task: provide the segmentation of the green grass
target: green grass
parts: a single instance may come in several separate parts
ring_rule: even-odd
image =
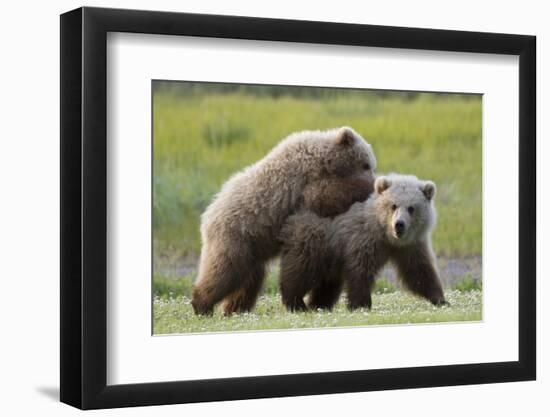
[[[436,181],[438,189],[436,200],[438,222],[433,234],[433,246],[437,256],[452,259],[463,259],[480,256],[482,249],[482,117],[480,96],[356,91],[352,90],[269,87],[241,87],[188,83],[166,83],[153,90],[153,153],[153,307],[155,333],[175,333],[275,329],[477,320],[481,319],[482,283],[468,275],[446,290],[451,307],[436,308],[427,302],[407,295],[396,285],[382,277],[378,277],[374,291],[372,311],[347,312],[342,301],[333,312],[288,313],[283,308],[278,293],[278,268],[272,269],[266,280],[260,301],[252,313],[230,317],[195,317],[189,302],[201,245],[199,227],[201,214],[225,181],[234,173],[263,157],[283,138],[291,132],[308,129],[324,129],[347,125],[352,126],[372,144],[378,160],[378,173],[401,172]]]
[[[225,317],[217,311],[212,317],[194,316],[189,297],[154,297],[154,334],[249,331],[279,329],[293,329],[356,326],[444,322],[477,321],[482,320],[482,292],[478,290],[467,291],[449,290],[445,295],[451,306],[435,307],[426,301],[398,291],[391,293],[373,295],[373,310],[361,309],[351,312],[346,309],[343,298],[332,312],[320,310],[302,313],[288,313],[283,307],[279,296],[275,294],[266,294],[261,296],[253,312]]]
[[[467,274],[462,280],[458,282],[453,285],[453,289],[463,292],[471,291],[473,290],[477,290],[482,291],[482,281],[479,279],[474,279],[471,275]]]
[[[393,293],[398,290],[397,286],[388,280],[384,278],[378,278],[375,282],[374,293],[381,294],[386,294]]]
[[[481,199],[482,150],[481,131],[481,100],[480,96],[426,94],[408,95],[393,93],[378,94],[349,90],[332,90],[331,95],[301,93],[297,95],[288,95],[280,87],[275,95],[257,93],[268,90],[259,88],[254,95],[247,90],[230,91],[225,94],[204,87],[191,94],[177,94],[170,90],[155,89],[153,99],[154,121],[153,125],[154,143],[153,226],[155,272],[174,263],[195,264],[200,248],[199,222],[200,215],[224,182],[235,172],[263,157],[275,144],[291,132],[307,129],[323,129],[346,125],[352,126],[372,144],[379,162],[378,172],[385,173],[393,171],[414,174],[421,178],[434,180],[439,188],[436,198],[438,223],[433,236],[434,248],[437,254],[453,257],[481,254]]]
[[[229,317],[222,316],[220,312],[216,312],[213,317],[198,317],[194,315],[190,302],[191,290],[196,273],[192,272],[176,279],[164,276],[155,276],[153,283],[153,294],[154,334],[234,331],[326,327],[359,326],[389,324],[422,323],[453,321],[468,321],[481,320],[482,302],[481,284],[467,275],[445,293],[451,307],[435,307],[425,300],[414,297],[401,290],[399,286],[382,277],[376,280],[373,297],[373,308],[370,312],[364,309],[350,312],[345,308],[345,294],[332,312],[320,311],[301,313],[289,313],[284,309],[278,293],[278,271],[275,267],[267,277],[263,292],[253,312]]]
[[[154,276],[153,283],[153,296],[157,298],[164,298],[191,297],[192,287],[196,276],[196,272],[192,272],[178,277],[172,277],[158,274]],[[278,276],[279,272],[278,268],[274,268],[267,276],[263,288],[262,294],[277,295],[279,282]],[[373,292],[379,294],[386,294],[393,293],[399,289],[396,285],[382,277],[376,280]],[[471,289],[482,289],[472,285],[468,288],[469,282],[465,281],[452,288],[462,291],[467,291]],[[465,279],[471,279],[469,276]]]
[[[195,276],[195,274],[191,273],[178,278],[169,277],[161,275],[154,275],[153,280],[153,293],[154,297],[176,297],[185,296],[190,297]]]

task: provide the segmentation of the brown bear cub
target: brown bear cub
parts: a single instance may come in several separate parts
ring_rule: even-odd
[[[376,160],[370,145],[350,127],[324,131],[306,131],[293,134],[282,141],[262,159],[231,177],[225,184],[202,215],[201,222],[202,247],[198,275],[193,291],[192,304],[196,314],[211,314],[216,304],[222,301],[224,314],[248,311],[254,306],[264,280],[266,263],[279,254],[281,245],[278,239],[283,225],[289,216],[304,207],[321,216],[333,216],[344,212],[355,202],[365,200],[373,190]]]
[[[433,199],[436,189],[432,181],[420,181],[415,176],[393,175],[378,177],[375,182],[375,192],[364,202],[352,205],[349,211],[334,218],[321,218],[311,211],[303,210],[289,218],[281,232],[282,247],[280,284],[283,303],[291,311],[307,310],[304,298],[308,294],[308,308],[331,309],[338,300],[345,281],[349,309],[372,306],[371,294],[377,273],[388,262],[392,262],[396,267],[402,282],[408,290],[438,305],[446,304],[431,244],[431,233],[436,217]]]

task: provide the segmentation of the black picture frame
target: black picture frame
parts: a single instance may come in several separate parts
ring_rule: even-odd
[[[61,310],[61,379],[61,401],[79,408],[88,409],[336,393],[532,380],[536,378],[536,164],[535,122],[536,94],[536,38],[532,36],[273,19],[96,8],[84,7],[61,15]],[[106,340],[107,318],[107,182],[106,41],[108,32],[121,32],[346,45],[515,55],[519,56],[519,285],[519,361],[507,362],[265,376],[107,386],[107,345]]]

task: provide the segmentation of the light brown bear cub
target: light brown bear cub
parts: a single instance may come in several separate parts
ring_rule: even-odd
[[[376,160],[370,145],[350,127],[324,131],[306,131],[293,134],[282,141],[262,159],[233,176],[227,181],[203,214],[201,220],[202,247],[198,275],[193,291],[192,304],[196,314],[211,314],[215,305],[223,301],[224,314],[247,311],[253,308],[264,279],[266,262],[279,254],[281,245],[278,239],[282,227],[288,217],[304,206],[321,216],[333,216],[346,211],[355,201],[364,201],[373,190]]]
[[[433,201],[436,189],[432,181],[420,181],[415,176],[393,175],[378,177],[375,182],[375,192],[365,202],[353,204],[347,212],[332,219],[319,217],[313,212],[304,210],[290,217],[280,233],[283,244],[281,260],[281,291],[283,302],[290,311],[307,309],[304,298],[309,293],[308,306],[315,309],[320,308],[331,309],[337,301],[345,281],[349,308],[372,307],[371,293],[376,275],[387,262],[393,262],[405,287],[413,293],[427,299],[436,305],[446,304],[431,244],[431,233],[436,217]]]

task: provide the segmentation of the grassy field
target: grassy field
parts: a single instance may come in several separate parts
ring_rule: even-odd
[[[213,317],[195,316],[188,297],[165,298],[154,297],[154,334],[187,333],[239,331],[356,326],[448,322],[477,321],[482,319],[482,292],[478,290],[467,291],[449,290],[445,294],[450,303],[448,307],[435,307],[427,302],[398,291],[386,294],[374,294],[372,310],[362,309],[351,312],[345,307],[345,300],[341,300],[333,311],[316,311],[301,313],[288,313],[283,307],[278,294],[263,294],[253,312],[225,317],[217,312]]]
[[[412,173],[421,178],[434,180],[438,187],[436,202],[438,213],[438,225],[433,236],[434,247],[440,255],[457,256],[481,253],[481,100],[478,96],[421,94],[412,99],[397,95],[380,96],[349,91],[335,97],[319,99],[284,96],[273,98],[240,93],[192,95],[188,97],[160,90],[154,96],[154,186],[153,211],[155,254],[159,258],[195,259],[200,250],[199,217],[214,195],[231,174],[263,157],[277,142],[293,131],[308,129],[323,129],[345,125],[352,126],[372,144],[379,162],[378,173],[397,172]]]
[[[379,162],[377,173],[397,172],[414,174],[421,178],[434,180],[438,188],[436,199],[438,223],[433,235],[433,245],[437,255],[460,263],[460,259],[480,259],[482,246],[481,179],[482,148],[481,133],[481,96],[455,95],[384,93],[350,90],[326,89],[290,90],[283,88],[212,88],[207,85],[163,83],[155,85],[153,97],[153,138],[154,142],[153,189],[153,282],[155,329],[161,332],[200,331],[201,325],[217,332],[239,323],[223,318],[210,319],[212,325],[206,325],[204,319],[191,319],[188,301],[200,251],[199,216],[230,175],[264,156],[276,143],[293,131],[309,129],[325,129],[345,125],[351,126],[372,144]],[[277,301],[277,273],[276,269],[267,280],[264,294],[257,311],[259,323],[266,328],[293,323],[292,315],[282,312]],[[470,315],[464,315],[454,307],[432,311],[428,304],[418,304],[405,297],[400,297],[404,307],[420,306],[418,321],[462,320],[459,317],[479,317],[480,307],[473,308]],[[342,313],[341,326],[359,319],[363,325],[378,320],[376,308],[366,319],[362,313],[347,321],[348,314],[339,309],[331,314],[332,319]],[[299,315],[311,324],[318,313]],[[397,310],[387,316],[399,321],[403,311]],[[265,317],[266,312],[274,312],[273,324]],[[400,303],[392,303],[389,297],[387,308]],[[479,270],[474,287],[481,278]]]

